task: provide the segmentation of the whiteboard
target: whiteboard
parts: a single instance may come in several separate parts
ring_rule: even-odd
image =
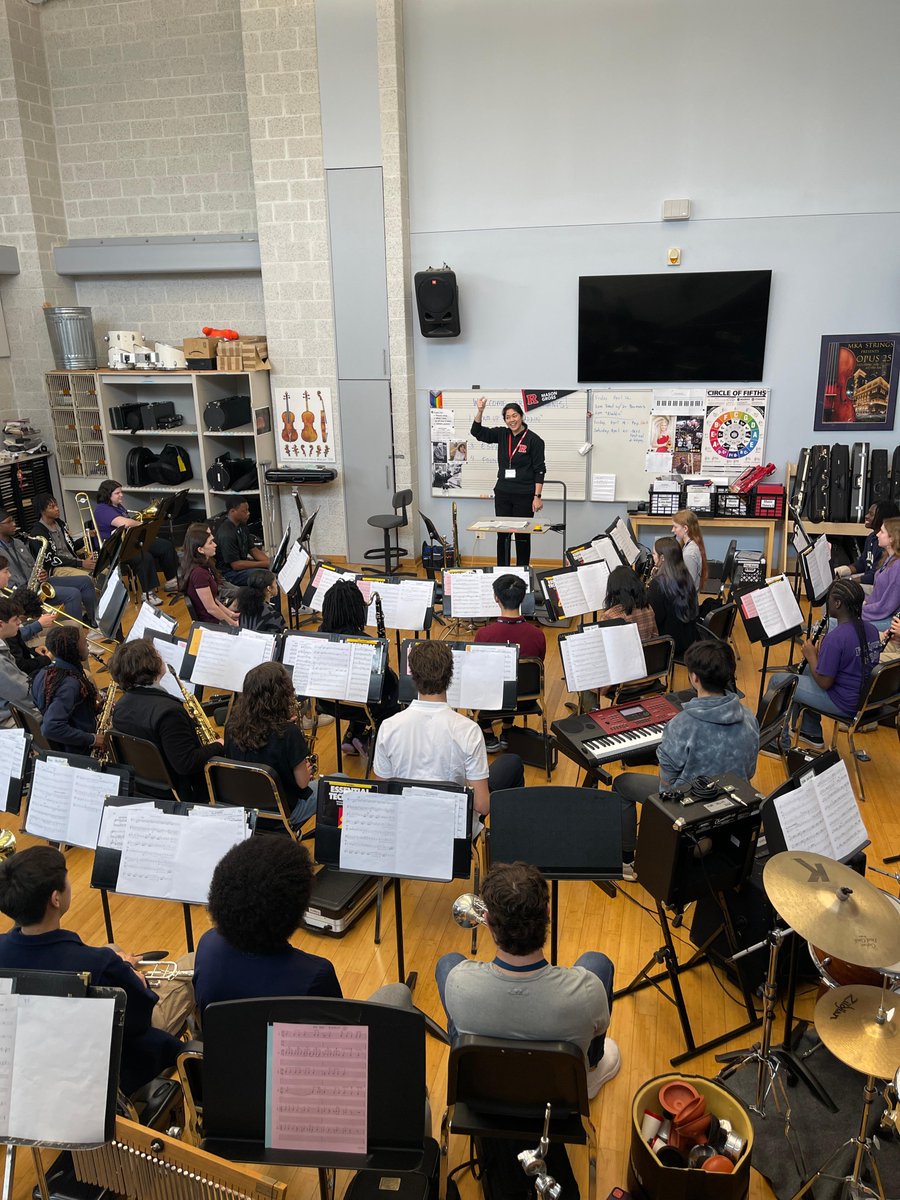
[[[614,391],[594,389],[591,394],[592,412],[592,435],[591,474],[611,474],[615,476],[614,498],[616,502],[646,499],[650,482],[656,475],[645,470],[651,410],[655,392],[651,389],[618,390]]]
[[[441,391],[441,408],[429,408],[429,419],[433,433],[431,439],[432,463],[432,495],[453,498],[491,496],[497,479],[497,446],[479,442],[470,435],[476,400],[482,396],[488,398],[482,422],[487,426],[502,426],[502,406],[514,401],[524,408],[521,391],[466,391]],[[527,425],[544,440],[548,480],[565,481],[569,501],[586,499],[586,459],[577,452],[585,442],[587,429],[587,391],[572,392],[551,403],[527,412]],[[546,499],[558,499],[559,488],[550,487]]]

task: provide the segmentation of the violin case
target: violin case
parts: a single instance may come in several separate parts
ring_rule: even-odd
[[[244,425],[248,425],[251,420],[251,400],[249,396],[236,395],[210,401],[204,406],[203,417],[207,430],[218,432],[229,430]]]

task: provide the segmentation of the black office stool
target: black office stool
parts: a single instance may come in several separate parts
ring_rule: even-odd
[[[390,536],[391,531],[408,525],[407,506],[411,504],[413,497],[412,491],[407,489],[393,494],[392,500],[393,513],[374,515],[368,518],[367,524],[373,527],[382,529],[384,538],[383,547],[369,549],[364,552],[364,559],[369,560],[383,557],[384,562],[383,574],[388,575],[394,574],[401,558],[407,555],[408,551],[402,547],[391,545]],[[382,573],[380,567],[377,573]],[[396,565],[392,562],[396,558]]]

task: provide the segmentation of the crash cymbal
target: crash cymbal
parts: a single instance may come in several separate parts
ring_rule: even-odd
[[[872,1075],[878,1078],[892,1078],[900,1066],[900,1011],[895,1006],[898,996],[887,990],[884,995],[886,1010],[878,1020],[882,997],[882,989],[870,986],[849,985],[827,991],[817,1003],[814,1018],[815,1028],[825,1046],[842,1062],[865,1075]]]
[[[900,912],[882,892],[853,870],[830,858],[802,851],[789,851],[772,856],[765,865],[763,878],[766,894],[782,918],[804,938],[823,949],[827,954],[853,964],[878,968],[900,961]]]

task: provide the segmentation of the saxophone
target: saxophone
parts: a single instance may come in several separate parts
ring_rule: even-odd
[[[461,567],[460,551],[457,518],[457,503],[453,500],[452,507],[452,521],[453,543],[453,563],[444,565],[450,565],[454,567]]]
[[[111,728],[113,712],[118,688],[114,682],[110,680],[99,716],[97,726],[97,733],[106,736]],[[110,751],[107,745],[102,747],[96,747],[92,753],[100,762],[105,763],[109,760]]]
[[[183,695],[186,710],[194,725],[201,745],[207,746],[219,741],[219,736],[196,697],[186,688],[170,663],[168,668],[174,677]]]
[[[372,599],[375,604],[377,636],[380,640],[386,638],[386,629],[382,603],[380,595],[377,591],[372,591]]]
[[[55,591],[49,582],[38,583],[39,576],[44,569],[44,564],[50,549],[50,542],[48,538],[41,536],[36,536],[33,540],[40,542],[40,547],[35,557],[34,565],[27,581],[26,588],[37,593],[43,601],[55,598]]]

